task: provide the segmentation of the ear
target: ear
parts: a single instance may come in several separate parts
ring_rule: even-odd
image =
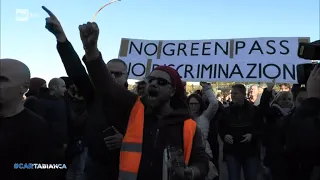
[[[21,94],[25,94],[28,90],[30,85],[30,82],[28,81],[26,82],[25,82],[21,85],[20,92]]]
[[[177,89],[173,88],[171,90],[171,95],[169,96],[173,97],[175,94],[176,90]]]

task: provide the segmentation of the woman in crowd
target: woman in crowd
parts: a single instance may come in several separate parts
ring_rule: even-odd
[[[206,149],[206,153],[210,156],[211,160],[213,157],[212,152],[208,141],[208,137],[210,122],[213,118],[219,106],[218,102],[212,90],[212,89],[211,85],[203,82],[200,83],[203,89],[202,90],[203,94],[208,98],[209,104],[210,105],[206,106],[205,103],[200,95],[196,93],[190,95],[187,100],[192,115],[196,121],[198,126],[201,130],[205,144],[204,145]],[[212,162],[210,161],[209,167],[210,167],[209,173],[206,179],[211,180],[217,175],[217,174],[214,167]]]
[[[266,148],[266,152],[264,160],[264,165],[270,168],[271,173],[273,180],[280,180],[287,179],[286,159],[285,156],[285,140],[286,128],[290,118],[290,115],[294,107],[293,98],[291,92],[285,91],[278,92],[272,101],[272,93],[274,85],[274,82],[268,84],[262,95],[260,103],[260,107],[266,119],[265,126],[265,132],[263,140],[263,144]]]

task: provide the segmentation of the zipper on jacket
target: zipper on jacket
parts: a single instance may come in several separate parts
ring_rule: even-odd
[[[154,141],[153,150],[157,149],[156,148],[158,135],[159,135],[159,128],[158,130],[157,128],[155,137]],[[152,167],[153,163],[153,161],[150,162],[150,167]]]

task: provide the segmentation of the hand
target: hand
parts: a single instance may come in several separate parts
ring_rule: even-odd
[[[320,100],[320,64],[317,64],[311,72],[308,79],[307,84],[307,89],[308,97],[311,98],[319,98]]]
[[[195,175],[195,173],[194,169],[193,169],[189,167],[188,167],[184,169],[184,179],[190,180],[194,179]]]
[[[46,26],[45,24],[46,29],[54,35],[55,35],[56,39],[60,42],[62,42],[66,41],[66,37],[62,27],[59,21],[55,15],[48,9],[44,6],[42,6],[42,9],[48,13],[49,17],[46,18]]]
[[[230,135],[225,135],[224,140],[225,142],[229,144],[233,144],[233,137]]]
[[[248,133],[244,135],[243,134],[244,140],[240,141],[242,142],[240,143],[251,142],[252,136],[252,134]]]
[[[275,85],[275,80],[277,79],[273,79],[271,83],[267,83],[267,89],[268,91],[272,91]]]
[[[66,150],[68,146],[67,144],[63,144],[63,149]]]
[[[118,130],[114,128],[116,132],[116,134],[112,136],[109,136],[104,138],[104,141],[106,145],[109,150],[113,150],[121,148],[123,137],[123,136]]]
[[[97,52],[97,43],[99,35],[99,30],[98,25],[94,22],[88,22],[87,24],[79,25],[79,28],[81,40],[83,44],[84,49],[86,53],[92,53]]]

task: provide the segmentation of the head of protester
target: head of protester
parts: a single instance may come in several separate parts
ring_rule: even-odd
[[[52,79],[51,79],[48,85],[49,90],[49,94],[56,97],[60,97],[64,96],[66,91],[67,91],[65,81],[63,79],[59,78],[54,78]]]
[[[280,84],[280,91],[284,91],[288,92],[292,89],[291,88],[290,84],[285,83],[281,83],[283,84]]]
[[[256,85],[251,85],[249,88],[249,93],[248,91],[249,97],[249,98],[252,97],[254,97],[258,95],[259,91],[258,90],[258,86]]]
[[[46,86],[46,82],[45,80],[41,78],[35,77],[36,78],[31,78],[30,80],[30,84],[28,92],[26,93],[26,97],[33,96],[37,96],[39,93],[40,88],[46,88],[47,84]]]
[[[13,116],[19,113],[24,109],[23,100],[23,96],[28,90],[30,83],[30,72],[28,67],[23,63],[17,60],[11,59],[1,59],[0,64],[1,64],[0,69],[0,80],[1,84],[0,89],[0,106],[1,108],[0,113],[0,117],[8,117]]]
[[[285,91],[281,91],[279,92],[278,92],[276,96],[274,98],[272,103],[271,104],[271,105],[275,105],[276,104],[280,106],[282,108],[289,108],[289,109],[293,107],[293,97],[291,92]]]
[[[187,104],[188,103],[191,114],[197,117],[198,116],[202,114],[202,113],[206,108],[205,102],[203,101],[202,97],[198,94],[195,93],[188,96],[187,100]]]
[[[189,111],[185,101],[186,98],[180,76],[176,70],[167,66],[160,66],[154,69],[146,78],[146,92],[145,96],[140,98],[138,95],[124,88],[120,83],[116,81],[111,69],[106,67],[97,45],[99,34],[98,24],[90,22],[79,26],[80,35],[85,52],[84,60],[89,74],[94,86],[104,99],[108,99],[113,105],[112,107],[115,112],[120,108],[119,115],[128,117],[122,119],[124,125],[127,129],[122,141],[120,157],[119,175],[119,179],[158,179],[162,179],[163,171],[168,170],[163,165],[163,160],[170,162],[172,156],[180,162],[171,164],[170,172],[176,172],[173,174],[179,178],[204,178],[208,172],[208,159],[203,145],[201,132],[197,128],[195,121],[191,119]],[[120,119],[110,119],[111,125]],[[178,149],[173,153],[171,149]],[[165,153],[169,153],[168,157]],[[130,162],[137,162],[133,164]]]
[[[111,74],[115,81],[116,82],[121,85],[125,87],[126,87],[128,78],[127,68],[127,64],[123,61],[120,59],[111,59],[107,64],[107,68],[108,68]]]
[[[246,100],[246,89],[244,85],[240,84],[237,84],[232,86],[231,95],[232,103],[235,105],[240,105],[240,106],[244,104]]]
[[[176,70],[168,66],[159,66],[154,69],[146,79],[146,95],[148,102],[148,106],[152,107],[153,109],[162,113],[169,113],[165,111],[172,111],[172,109],[187,108],[186,101],[186,97],[184,92],[184,88],[180,76]]]
[[[30,70],[25,64],[20,61],[13,59],[0,59],[0,118],[1,122],[0,135],[0,143],[6,147],[0,149],[0,158],[2,162],[1,167],[1,172],[2,176],[12,179],[23,179],[20,177],[28,177],[35,180],[46,179],[48,178],[40,176],[39,172],[30,171],[26,172],[20,172],[13,168],[13,165],[18,162],[31,162],[44,163],[47,157],[48,128],[46,122],[34,113],[24,107],[23,101],[23,96],[28,90],[30,82]]]

